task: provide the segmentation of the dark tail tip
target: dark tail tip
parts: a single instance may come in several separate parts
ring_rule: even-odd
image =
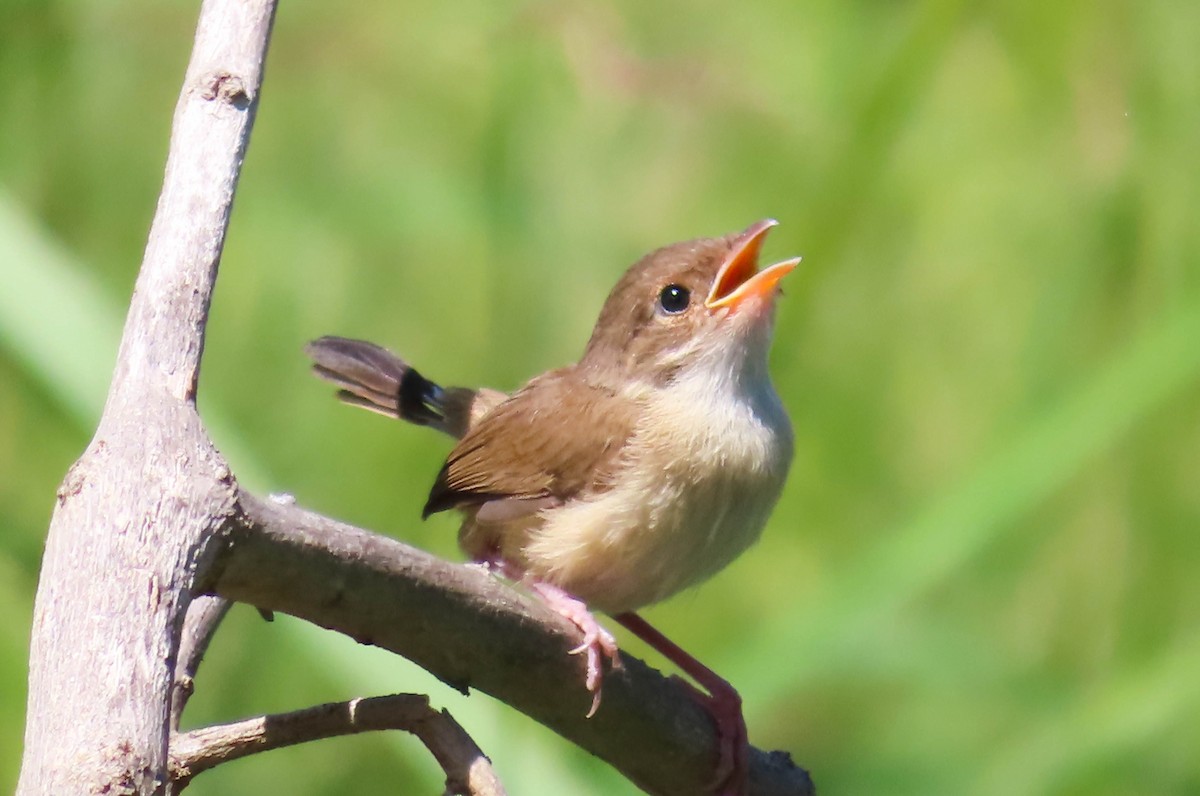
[[[307,343],[304,350],[312,361],[315,375],[339,387],[339,398],[348,403],[421,425],[441,423],[444,418],[441,410],[442,390],[437,384],[425,378],[403,360],[386,349],[369,342],[334,336],[325,336]]]

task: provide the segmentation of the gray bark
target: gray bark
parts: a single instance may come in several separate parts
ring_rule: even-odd
[[[197,730],[173,737],[170,751],[173,776],[181,790],[196,775],[217,765],[263,751],[325,738],[382,730],[402,730],[417,735],[447,774],[446,793],[467,796],[507,796],[488,759],[460,725],[445,711],[434,711],[425,695],[399,694],[320,705],[284,714],[275,714]]]
[[[271,0],[205,0],[192,55],[176,110],[163,188],[128,315],[111,387],[96,435],[62,484],[48,535],[36,601],[32,634],[27,722],[18,794],[165,793],[170,689],[180,629],[194,574],[233,505],[232,478],[200,423],[194,403],[206,318],[232,201],[255,110],[274,9]]]

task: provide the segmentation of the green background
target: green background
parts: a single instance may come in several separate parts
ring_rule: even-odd
[[[402,3],[283,3],[211,317],[199,404],[217,442],[251,488],[292,493],[301,503],[454,558],[454,518],[419,519],[419,509],[449,441],[340,406],[307,374],[301,344],[325,332],[372,338],[402,352],[439,381],[507,387],[578,356],[607,289],[640,253],[673,240],[736,230],[766,215],[780,219],[764,256],[804,255],[779,310],[772,373],[797,430],[793,474],[761,544],[711,582],[648,612],[651,619],[742,689],[753,743],[790,750],[827,794],[1200,794],[1200,5],[1193,2],[838,2]],[[0,790],[16,782],[21,748],[28,634],[38,563],[56,485],[94,430],[161,178],[169,127],[195,24],[195,3],[0,1]],[[463,699],[402,660],[281,616],[273,625],[238,607],[216,640],[184,723],[190,726],[354,696],[415,689],[450,707],[492,757],[513,795],[633,793],[609,768],[482,694]],[[413,738],[375,734],[270,753],[201,776],[191,793],[440,793],[439,773]]]

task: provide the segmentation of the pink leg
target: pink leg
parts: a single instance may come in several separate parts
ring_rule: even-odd
[[[599,624],[584,602],[559,587],[527,576],[521,569],[505,559],[496,552],[475,558],[475,563],[482,565],[491,573],[501,575],[513,581],[523,583],[549,607],[577,626],[584,633],[584,640],[579,646],[569,651],[572,655],[587,653],[585,686],[593,696],[592,705],[585,717],[590,718],[597,712],[600,703],[603,672],[601,656],[606,656],[615,670],[621,667],[618,647],[615,638]]]
[[[607,656],[614,668],[620,668],[620,659],[616,639],[599,624],[584,602],[558,587],[544,582],[526,580],[527,586],[552,609],[576,625],[584,634],[583,643],[570,651],[571,655],[586,653],[587,664],[585,686],[593,696],[592,705],[587,715],[588,719],[595,714],[600,704],[603,672],[602,656]]]
[[[702,692],[684,681],[692,696],[709,711],[716,725],[719,747],[714,789],[723,796],[740,796],[745,793],[747,772],[748,740],[740,696],[733,686],[669,639],[636,614],[631,612],[613,617],[621,624],[671,661],[698,683],[707,693]]]

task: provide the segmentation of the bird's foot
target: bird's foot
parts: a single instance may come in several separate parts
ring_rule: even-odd
[[[712,792],[724,796],[742,796],[746,792],[748,765],[748,733],[743,714],[740,694],[726,683],[724,688],[712,687],[712,693],[706,693],[681,677],[673,676],[685,689],[689,695],[709,713],[715,723],[718,737],[718,757],[711,788]]]
[[[677,676],[673,678],[683,686],[686,692],[708,712],[714,721],[717,734],[717,763],[710,791],[723,796],[743,796],[746,791],[749,757],[748,734],[742,710],[741,697],[733,686],[654,628],[637,614],[625,613],[613,617],[619,622],[674,663],[695,680],[699,687]]]
[[[612,634],[599,624],[584,602],[556,586],[539,581],[529,583],[530,588],[552,609],[577,626],[582,632],[584,637],[582,643],[570,651],[571,655],[586,654],[586,666],[585,685],[593,697],[591,706],[587,714],[588,719],[596,713],[600,704],[603,675],[603,659],[607,657],[614,669],[621,668],[618,646]]]

